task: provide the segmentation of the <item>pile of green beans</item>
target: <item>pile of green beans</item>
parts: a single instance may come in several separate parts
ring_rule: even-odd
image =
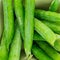
[[[23,3],[23,0],[3,0],[2,2],[3,4],[3,27],[4,25],[3,31],[0,42],[0,60],[21,60],[21,53],[22,51],[26,53],[24,53],[25,55],[26,56],[22,59],[27,60],[32,60],[33,56],[36,60],[38,59],[39,60],[60,60],[60,13],[57,13],[58,8],[59,4],[59,0],[53,0],[50,6],[49,5],[49,9],[48,11],[44,10],[35,8],[35,0],[25,0]],[[11,2],[13,1],[13,3]],[[23,51],[22,49],[23,47]]]

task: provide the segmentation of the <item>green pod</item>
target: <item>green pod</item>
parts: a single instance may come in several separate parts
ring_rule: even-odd
[[[35,44],[32,46],[32,52],[35,57],[39,60],[52,60],[52,58],[51,58],[40,48]]]
[[[12,40],[14,33],[14,22],[13,13],[12,0],[4,0],[2,1],[3,3],[4,18],[4,30],[1,42],[0,49],[0,60],[8,60],[8,54],[9,46]]]
[[[22,0],[14,0],[14,6],[15,12],[17,19],[20,30],[21,34],[24,40],[24,22],[23,9],[23,5]]]
[[[48,43],[44,42],[40,41],[42,42],[36,42],[39,46],[41,48],[54,60],[60,60],[60,55],[55,49],[51,47]]]
[[[12,0],[3,0],[3,5],[4,17],[4,30],[2,40],[1,44],[5,44],[7,46],[7,50],[8,49],[13,37],[14,33],[14,18],[13,13]]]
[[[20,30],[19,31],[18,27],[16,27],[15,35],[12,43],[10,49],[10,51],[8,60],[20,60],[20,56],[21,48],[22,40],[21,42]]]
[[[38,31],[38,35],[36,32],[36,38],[37,36],[36,40],[38,41],[38,40],[41,41],[45,41],[49,43],[53,48],[60,52],[60,35],[56,34],[46,25],[42,22],[37,19],[35,19],[35,29],[37,33]],[[39,40],[39,38],[43,38],[41,39]],[[40,36],[38,36],[39,33]]]
[[[34,29],[34,14],[35,4],[35,0],[25,0],[25,34],[24,47],[26,55],[27,56],[29,56],[31,54],[31,50],[33,41]],[[29,45],[28,46],[28,44],[29,44]]]
[[[46,41],[52,45],[53,47],[54,45],[55,40],[56,42],[56,36],[54,32],[46,25],[42,22],[37,19],[35,19],[35,29],[45,40]]]
[[[48,21],[53,22],[60,25],[60,14],[55,12],[48,11],[42,10],[38,10],[38,8],[35,12],[35,17],[39,19]]]

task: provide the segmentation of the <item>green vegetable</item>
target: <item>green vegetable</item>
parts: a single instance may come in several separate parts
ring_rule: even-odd
[[[35,29],[45,40],[53,46],[54,46],[54,42],[56,41],[56,36],[54,32],[46,25],[42,22],[37,19],[35,19]]]
[[[32,52],[35,57],[39,60],[52,60],[52,58],[51,58],[40,48],[35,44],[32,46]]]
[[[54,46],[52,46],[53,48],[60,52],[60,35],[56,34],[55,33],[56,37],[56,41],[54,42]],[[36,32],[34,32],[34,35],[33,40],[36,41],[47,41],[45,40],[43,39],[45,38],[41,38],[43,37]]]
[[[12,0],[3,0],[3,5],[4,17],[4,31],[2,39],[2,44],[6,44],[7,48],[8,49],[12,39],[14,34],[14,22],[13,13]]]
[[[24,40],[24,22],[23,11],[23,7],[22,0],[14,0],[14,4],[15,12],[19,26],[21,34]]]
[[[60,35],[56,34],[56,40],[54,44],[54,46],[51,46],[54,48],[58,51],[60,52]],[[43,40],[45,39],[41,37],[43,36],[39,35],[36,31],[34,34],[34,36],[33,40],[36,41],[45,41],[47,40]]]
[[[37,19],[35,19],[35,29],[41,35],[39,38],[41,38],[41,36],[42,36],[43,39],[42,40],[40,39],[41,42],[44,39],[44,41],[48,42],[49,44],[52,45],[53,48],[55,48],[57,51],[60,51],[60,42],[59,41],[60,41],[60,35],[56,34],[46,25],[45,24]],[[37,38],[36,40],[38,40]],[[37,36],[38,37],[38,36]]]
[[[48,44],[45,42],[40,41],[42,42],[37,42],[37,43],[41,49],[42,48],[53,60],[60,60],[60,54],[53,48]]]
[[[55,24],[51,22],[45,21],[41,21],[45,24],[55,32],[55,33],[60,34],[60,25]]]
[[[20,56],[21,48],[21,42],[22,44],[21,39],[20,32],[17,26],[15,33],[15,35],[13,41],[11,45],[9,56],[9,59],[7,60],[20,60]]]
[[[57,11],[59,4],[59,0],[53,0],[49,8],[49,10],[55,12],[53,11]]]
[[[25,34],[24,47],[26,55],[27,56],[31,55],[31,51],[33,40],[34,28],[34,12],[35,4],[35,0],[25,0]],[[28,46],[28,44],[29,44],[29,45]]]
[[[0,60],[8,60],[8,54],[9,46],[13,37],[14,33],[14,22],[13,13],[12,0],[3,0],[3,5],[4,17],[4,30],[1,42],[0,47]]]
[[[39,19],[41,19],[52,22],[59,24],[60,24],[60,13],[53,12],[49,11],[39,10],[37,9],[35,12],[35,17]]]

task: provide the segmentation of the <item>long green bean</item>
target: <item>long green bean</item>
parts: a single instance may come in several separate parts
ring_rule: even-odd
[[[9,59],[7,60],[20,60],[20,56],[21,48],[22,41],[21,40],[20,31],[18,27],[16,27],[15,35],[13,41],[11,45],[9,56]]]
[[[55,49],[51,47],[48,43],[44,42],[40,41],[42,42],[37,42],[37,43],[41,49],[42,48],[53,60],[60,60],[60,55]]]
[[[60,45],[60,41],[59,43],[60,39],[60,35],[56,34],[46,25],[42,22],[37,19],[35,19],[35,29],[41,36],[39,38],[42,36],[43,39],[42,40],[45,39],[43,40],[46,41],[51,45],[58,51],[60,51],[60,47],[59,49]],[[36,38],[36,40],[37,40],[37,39]],[[41,41],[41,40],[40,40],[40,41]]]
[[[22,37],[24,40],[24,22],[23,9],[23,5],[22,0],[14,0],[14,6],[15,12],[19,26]]]
[[[53,22],[60,25],[60,14],[55,12],[48,11],[42,10],[37,9],[35,12],[35,16],[36,18],[48,21]]]
[[[39,60],[52,60],[52,58],[51,58],[40,48],[35,44],[32,46],[32,52],[35,57]]]
[[[34,12],[35,4],[35,0],[25,0],[25,34],[24,47],[26,55],[27,56],[31,55],[31,51],[33,40],[34,28]],[[28,44],[29,44],[29,45],[28,46]]]
[[[8,56],[9,46],[13,37],[14,33],[14,22],[13,13],[12,0],[3,0],[3,5],[4,17],[4,30],[1,42],[0,49],[0,60],[8,60]]]

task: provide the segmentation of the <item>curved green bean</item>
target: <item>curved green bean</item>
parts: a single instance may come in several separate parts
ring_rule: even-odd
[[[8,58],[8,56],[9,46],[12,40],[14,33],[14,22],[13,13],[12,0],[3,0],[3,5],[4,17],[4,30],[1,42],[0,49],[0,60],[7,60]]]
[[[13,41],[11,45],[9,56],[9,59],[7,60],[20,60],[20,56],[21,48],[22,41],[21,40],[20,31],[18,27],[16,27],[15,35]]]

